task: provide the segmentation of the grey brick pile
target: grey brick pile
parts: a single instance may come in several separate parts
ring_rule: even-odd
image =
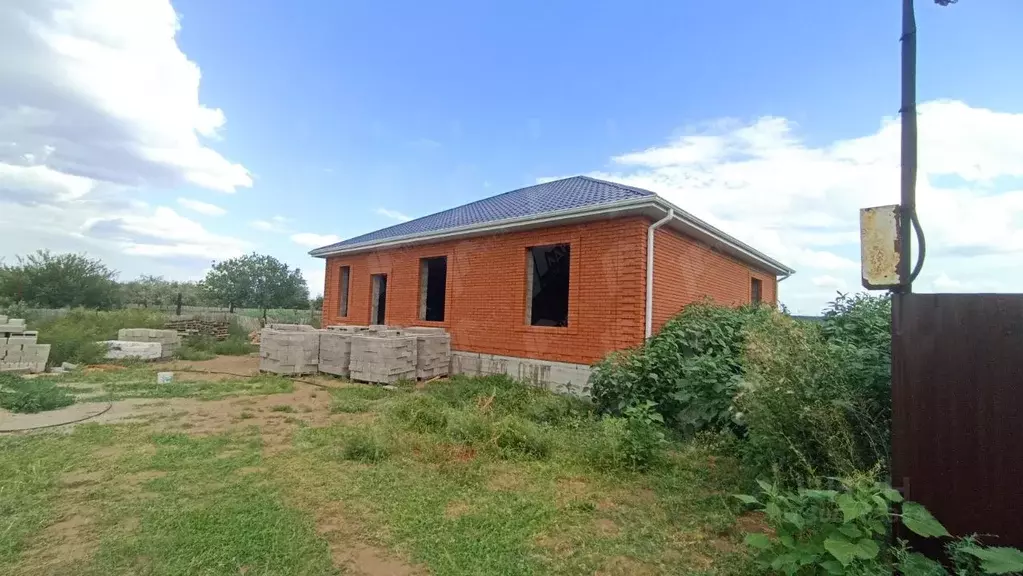
[[[158,342],[144,342],[113,340],[101,341],[107,348],[104,358],[112,360],[124,359],[153,360],[159,360],[162,356],[162,345]]]
[[[261,331],[260,346],[260,370],[279,374],[294,375],[316,374],[318,371],[320,340],[320,330],[279,330],[271,328],[266,328]]]
[[[416,337],[417,343],[416,378],[425,379],[449,375],[451,359],[450,340],[450,335],[445,332],[443,328],[419,327],[410,327],[402,330],[404,335]]]
[[[390,333],[398,331],[384,331],[374,334],[351,336],[351,351],[350,374],[351,379],[365,382],[391,384],[398,381],[416,378],[417,340],[415,336],[403,336]]]
[[[180,346],[181,340],[179,333],[175,330],[166,330],[134,328],[119,329],[117,340],[127,342],[140,342],[159,343],[161,347],[160,358],[170,358],[176,353]]]
[[[38,332],[28,331],[25,319],[17,319],[0,316],[0,371],[37,373],[44,372],[50,351],[50,345],[37,343]]]
[[[272,324],[262,331],[260,345],[260,370],[282,374],[306,374],[321,372],[364,382],[388,384],[401,380],[426,379],[450,374],[450,336],[441,328],[411,327],[407,328],[385,325],[358,326],[331,326],[322,331],[303,325]]]
[[[350,377],[351,340],[355,331],[324,330],[319,333],[320,338],[319,345],[319,360],[318,367],[321,372],[345,378]]]

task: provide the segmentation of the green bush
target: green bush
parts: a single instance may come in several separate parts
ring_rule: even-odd
[[[230,334],[225,340],[219,340],[207,335],[190,336],[185,338],[177,353],[178,358],[185,360],[207,360],[219,355],[232,355],[237,356],[246,355],[259,349],[250,343],[247,336],[242,336],[235,334]]]
[[[79,309],[73,309],[65,315],[37,323],[33,328],[39,332],[39,342],[50,344],[51,348],[48,364],[59,365],[64,362],[87,364],[101,362],[106,351],[104,346],[95,342],[116,339],[120,328],[163,328],[166,318],[165,314],[139,309],[128,309],[108,311],[98,311]]]
[[[74,396],[51,381],[23,378],[12,374],[0,373],[0,407],[16,413],[34,413],[56,409],[68,406],[74,403]]]
[[[948,574],[940,564],[908,549],[905,541],[891,546],[889,539],[891,520],[896,517],[910,531],[924,538],[950,537],[948,531],[920,504],[903,501],[902,496],[888,485],[875,481],[872,474],[861,474],[839,479],[836,489],[805,489],[786,491],[760,480],[761,496],[737,495],[738,500],[763,512],[773,534],[748,533],[745,542],[757,552],[757,561],[766,571],[786,575],[887,576],[897,570],[905,576],[935,576]],[[978,544],[975,538],[953,540],[949,546],[950,556],[956,564],[956,576],[1015,573],[1023,569],[1023,552],[1009,548],[986,548]],[[901,504],[901,513],[894,512],[893,507]]]
[[[877,389],[865,385],[859,364],[850,361],[850,345],[832,344],[826,339],[822,325],[802,322],[778,313],[750,328],[745,359],[746,382],[734,401],[738,409],[737,420],[745,426],[745,440],[741,448],[744,462],[753,474],[768,474],[785,486],[814,486],[823,477],[840,476],[879,465],[887,467],[890,420],[889,412],[878,409]]]
[[[461,410],[453,412],[448,421],[447,434],[453,440],[459,443],[480,448],[493,440],[495,436],[493,419],[473,410]]]
[[[590,381],[593,399],[599,411],[615,416],[621,416],[627,407],[652,401],[670,429],[689,434],[704,430],[720,430],[732,426],[733,399],[739,386],[747,327],[778,313],[766,307],[729,308],[705,303],[688,305],[641,348],[612,355],[595,366]]]
[[[597,427],[587,443],[585,456],[590,463],[602,469],[648,470],[663,462],[667,442],[663,427],[663,419],[659,413],[655,412],[652,403],[648,402],[625,409],[626,417],[606,416],[597,422]]]

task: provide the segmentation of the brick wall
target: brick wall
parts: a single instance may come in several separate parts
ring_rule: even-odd
[[[323,325],[369,323],[371,294],[370,274],[387,274],[386,323],[401,325],[444,326],[452,334],[451,348],[457,350],[587,364],[594,362],[613,350],[634,346],[643,340],[644,245],[648,222],[640,217],[603,220],[595,222],[394,249],[327,259]],[[527,247],[563,243],[570,244],[569,326],[565,328],[530,326],[526,319]],[[448,256],[445,322],[419,321],[420,257]],[[351,266],[348,317],[338,317],[340,267]]]
[[[564,362],[591,364],[614,350],[636,346],[644,340],[646,233],[650,221],[639,216],[408,247],[327,259],[322,325],[370,323],[371,274],[387,274],[386,324],[440,326],[451,332],[451,349]],[[655,239],[654,324],[655,331],[685,304],[709,296],[720,303],[737,304],[749,302],[750,274],[763,279],[763,301],[775,302],[776,283],[773,275],[750,271],[748,266],[686,237],[660,229]],[[526,250],[529,246],[570,243],[569,325],[565,328],[530,326],[526,318]],[[444,322],[419,321],[420,258],[447,256],[447,283]],[[348,317],[339,317],[340,267],[350,266]]]
[[[657,331],[685,305],[707,297],[719,303],[733,305],[747,304],[751,301],[751,277],[762,280],[762,301],[771,305],[777,302],[777,280],[773,274],[756,270],[728,255],[713,250],[708,246],[671,230],[660,228],[655,232],[653,330]]]

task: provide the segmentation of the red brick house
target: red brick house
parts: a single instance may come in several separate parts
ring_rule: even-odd
[[[776,304],[778,282],[795,271],[696,218],[649,191],[586,177],[573,177],[516,190],[313,250],[310,254],[327,260],[322,324],[376,324],[440,326],[451,332],[454,372],[503,373],[578,390],[584,385],[590,366],[611,351],[638,346],[686,304],[708,297],[718,302],[737,305],[757,301]]]

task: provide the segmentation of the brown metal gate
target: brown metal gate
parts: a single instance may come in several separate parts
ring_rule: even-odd
[[[895,296],[893,310],[893,401],[892,484],[905,490],[906,498],[924,504],[955,535],[979,534],[998,535],[997,539],[984,538],[988,544],[1023,547],[1023,295],[961,294],[914,294]]]

